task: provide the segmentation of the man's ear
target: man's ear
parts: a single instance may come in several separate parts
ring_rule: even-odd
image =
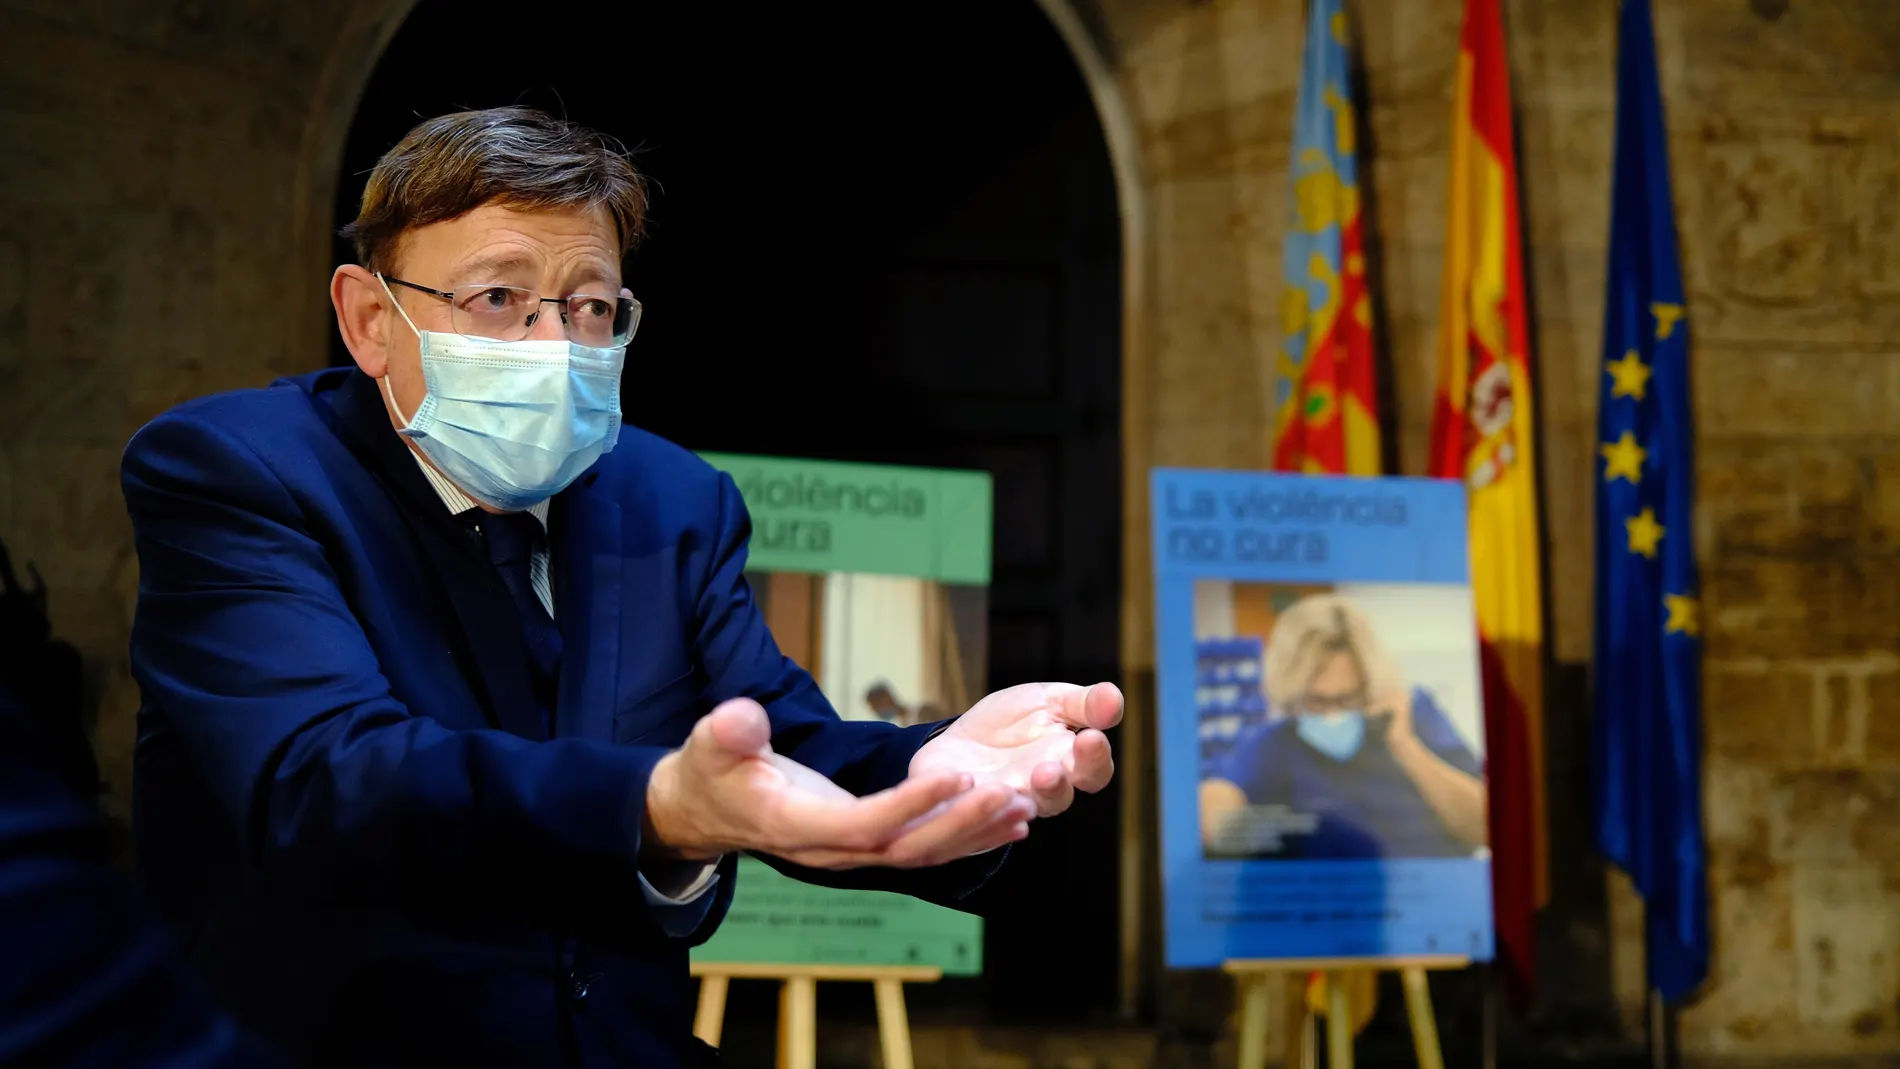
[[[388,371],[387,331],[389,320],[389,299],[382,285],[370,271],[358,265],[346,264],[338,267],[333,275],[330,292],[341,336],[359,368],[371,378],[381,379]]]

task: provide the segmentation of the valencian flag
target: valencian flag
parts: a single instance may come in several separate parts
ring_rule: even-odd
[[[1277,374],[1273,466],[1278,471],[1379,475],[1381,450],[1376,401],[1371,321],[1362,230],[1363,221],[1355,155],[1357,137],[1347,54],[1348,26],[1340,0],[1311,0],[1292,149],[1292,208],[1283,255],[1285,287],[1282,305],[1283,346]]]
[[[1648,0],[1622,0],[1615,160],[1597,485],[1595,691],[1593,748],[1596,836],[1604,856],[1628,873],[1646,903],[1646,946],[1650,985],[1666,999],[1680,999],[1706,979],[1710,956],[1700,795],[1700,655],[1696,568],[1692,540],[1693,464],[1688,339],[1664,128]]]
[[[1372,322],[1362,228],[1364,224],[1356,161],[1357,129],[1350,79],[1348,21],[1340,0],[1310,0],[1292,149],[1292,204],[1283,253],[1282,351],[1277,374],[1273,466],[1276,470],[1359,475],[1381,474],[1381,447],[1375,384]],[[1375,976],[1369,969],[1344,973],[1357,1030],[1368,1024],[1376,1004]],[[1310,1012],[1323,1015],[1328,1004],[1322,975],[1308,977],[1306,1001]]]
[[[1528,1006],[1535,960],[1534,915],[1546,892],[1541,729],[1543,614],[1526,304],[1509,78],[1499,0],[1467,0],[1456,82],[1440,343],[1440,378],[1432,431],[1431,474],[1466,481],[1472,582],[1481,637],[1491,858],[1499,960],[1518,1009]]]

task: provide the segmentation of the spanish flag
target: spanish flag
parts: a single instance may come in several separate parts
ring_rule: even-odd
[[[1528,1007],[1535,964],[1534,913],[1546,897],[1541,721],[1543,630],[1535,451],[1521,226],[1508,68],[1499,0],[1467,0],[1455,91],[1448,214],[1440,330],[1440,378],[1431,438],[1431,474],[1464,480],[1468,488],[1471,573],[1481,638],[1492,876],[1499,961],[1518,1009]]]

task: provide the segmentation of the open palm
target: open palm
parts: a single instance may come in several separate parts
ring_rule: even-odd
[[[952,772],[972,776],[977,786],[1000,785],[1034,799],[1038,816],[1052,816],[1069,808],[1076,790],[1093,793],[1105,787],[1113,776],[1112,752],[1104,732],[1121,721],[1123,698],[1116,686],[1103,682],[1087,688],[1068,683],[1028,683],[989,694],[918,751],[910,763],[910,776],[923,777]]]
[[[908,868],[940,864],[1021,839],[1035,807],[1027,798],[998,784],[976,786],[973,777],[951,772],[910,776],[894,787],[858,798],[814,770],[772,750],[767,713],[751,699],[733,699],[699,720],[684,746],[657,763],[648,784],[647,811],[655,835],[677,857],[699,861],[741,850],[769,853],[795,863],[817,868],[844,869],[875,865]]]
[[[662,855],[702,861],[740,850],[768,853],[802,865],[831,869],[882,866],[909,868],[936,865],[995,849],[1028,835],[1028,820],[1058,814],[1070,806],[1076,790],[1099,791],[1113,776],[1113,760],[1104,733],[1122,718],[1122,695],[1114,686],[1035,683],[1009,688],[986,697],[914,754],[906,780],[885,790],[857,798],[822,775],[772,750],[770,724],[764,709],[751,699],[728,700],[698,722],[683,747],[659,760],[650,775],[645,803],[649,830]]]

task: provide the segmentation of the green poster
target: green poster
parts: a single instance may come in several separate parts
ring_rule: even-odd
[[[959,714],[983,695],[987,671],[987,595],[991,555],[991,480],[985,473],[705,453],[705,459],[732,475],[754,524],[746,576],[781,650],[811,673],[839,713],[848,719],[880,719],[902,726]],[[938,966],[948,975],[978,975],[983,961],[980,919],[891,893],[824,889],[789,879],[753,858],[742,858],[733,905],[714,938],[693,951],[694,961]]]

